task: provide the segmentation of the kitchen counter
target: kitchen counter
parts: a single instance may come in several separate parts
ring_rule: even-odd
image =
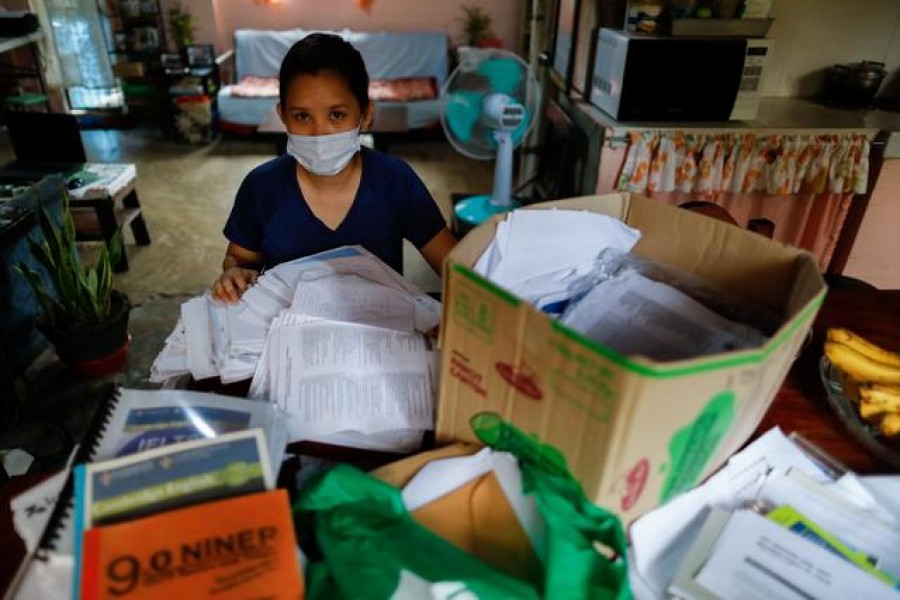
[[[762,98],[758,119],[749,121],[703,122],[620,122],[583,100],[575,101],[577,107],[603,127],[611,129],[614,137],[620,137],[631,131],[673,129],[705,133],[725,131],[736,133],[743,129],[750,130],[813,135],[820,134],[833,134],[837,130],[864,134],[873,139],[881,130],[890,133],[884,158],[900,158],[900,112],[891,112],[882,110],[846,109],[825,106],[809,99],[778,97]]]

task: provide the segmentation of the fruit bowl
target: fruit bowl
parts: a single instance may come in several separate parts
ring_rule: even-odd
[[[873,456],[900,469],[900,440],[894,441],[887,439],[881,435],[877,428],[863,420],[860,416],[856,405],[845,396],[839,372],[824,355],[820,361],[820,376],[827,394],[829,404],[845,426],[857,441]]]

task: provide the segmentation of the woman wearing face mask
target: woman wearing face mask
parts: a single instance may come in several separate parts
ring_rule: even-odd
[[[346,245],[360,244],[397,271],[402,272],[402,240],[409,239],[438,274],[444,258],[456,243],[432,197],[414,171],[400,159],[360,146],[359,131],[370,125],[374,108],[368,97],[369,79],[360,53],[337,35],[316,33],[295,43],[282,61],[279,76],[279,112],[288,132],[287,153],[254,169],[244,179],[223,232],[229,241],[223,265],[223,272],[211,288],[214,299],[235,303],[264,267]]]

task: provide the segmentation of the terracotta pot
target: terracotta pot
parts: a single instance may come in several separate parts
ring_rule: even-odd
[[[68,365],[74,370],[88,376],[97,376],[117,370],[124,363],[130,344],[130,337],[128,333],[128,322],[130,310],[130,304],[126,295],[113,290],[111,300],[112,307],[109,320],[101,324],[77,329],[63,329],[44,325],[40,326],[41,332],[53,345],[60,360]]]

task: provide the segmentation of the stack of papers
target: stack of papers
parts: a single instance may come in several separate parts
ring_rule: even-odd
[[[595,260],[602,250],[609,247],[626,253],[637,243],[641,233],[619,220],[605,215],[584,211],[551,209],[547,210],[519,210],[511,212],[498,225],[494,239],[475,265],[476,271],[541,309],[551,313],[560,313],[555,307],[562,306],[569,297],[571,284],[591,271]]]
[[[638,519],[631,528],[631,578],[636,598],[663,598],[671,596],[692,599],[731,598],[900,598],[900,515],[893,506],[880,503],[878,497],[897,495],[900,478],[878,478],[877,483],[850,473],[834,476],[775,428],[729,460],[726,466],[702,485]],[[881,491],[890,486],[894,492]]]
[[[583,333],[589,338],[624,355],[641,355],[657,360],[677,360],[759,346],[765,342],[765,337],[754,329],[725,319],[674,287],[653,281],[635,271],[629,269],[596,285],[585,296],[574,302],[561,318],[561,322]]]
[[[420,448],[424,430],[433,429],[435,387],[437,360],[428,339],[419,332],[407,332],[362,324],[329,320],[296,313],[292,309],[275,318],[249,392],[251,398],[273,402],[289,415],[288,424],[289,437],[293,441],[307,440],[366,449],[405,452]]]
[[[414,286],[362,247],[349,246],[281,264],[261,275],[253,286],[245,292],[238,304],[230,305],[215,302],[208,293],[190,300],[181,306],[181,318],[152,366],[150,381],[160,382],[189,373],[197,380],[218,376],[224,384],[249,379],[256,370],[272,322],[285,308],[297,313],[371,325],[408,332],[427,332],[439,324],[441,304]]]
[[[406,452],[420,448],[424,431],[433,428],[437,359],[425,334],[439,324],[441,306],[361,247],[346,247],[282,264],[264,273],[235,306],[220,304],[205,295],[183,303],[179,323],[153,367],[152,380],[158,381],[189,372],[196,379],[218,376],[225,383],[253,378],[249,397],[276,404],[288,413],[288,435],[291,442],[307,440],[366,449]]]
[[[612,217],[587,211],[551,210],[515,210],[498,224],[495,237],[475,265],[476,271],[591,339],[624,355],[641,356],[660,361],[672,361],[760,346],[766,338],[755,329],[726,319],[673,286],[654,281],[632,268],[611,269],[639,240],[640,232]]]

